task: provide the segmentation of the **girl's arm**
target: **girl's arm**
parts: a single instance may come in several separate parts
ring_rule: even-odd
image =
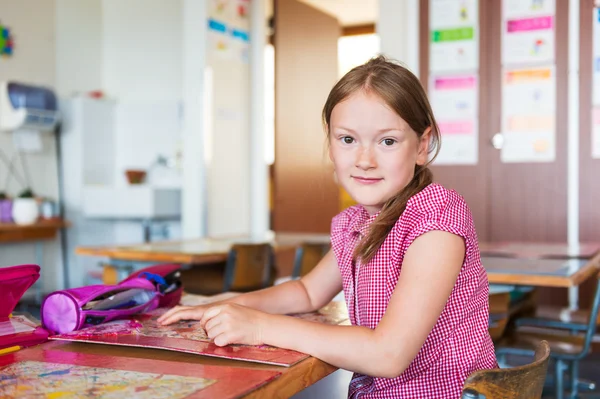
[[[177,306],[160,317],[158,321],[163,324],[170,324],[179,320],[192,319],[201,319],[207,308],[223,304],[236,304],[259,310],[263,312],[274,314],[282,314],[310,312],[319,309],[331,301],[342,289],[342,281],[335,257],[331,249],[312,271],[299,280],[288,281],[282,284],[257,291],[244,294],[211,304],[193,307]]]
[[[392,378],[401,374],[415,358],[444,308],[454,286],[465,257],[465,245],[462,237],[441,231],[431,231],[416,239],[410,246],[405,255],[399,280],[385,313],[375,330],[358,326],[332,326],[279,315],[266,314],[234,305],[217,306],[208,310],[200,322],[217,345],[223,346],[231,343],[266,344],[295,350],[312,355],[338,367],[372,376]]]

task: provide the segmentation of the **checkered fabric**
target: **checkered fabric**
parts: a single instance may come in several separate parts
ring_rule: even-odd
[[[460,195],[437,184],[430,184],[409,200],[406,208],[377,253],[367,265],[355,264],[351,258],[357,242],[368,232],[369,225],[377,215],[372,216],[360,205],[348,208],[333,219],[331,233],[333,250],[338,262],[343,280],[343,288],[352,324],[375,328],[383,316],[401,273],[403,258],[409,246],[416,238],[429,231],[436,230],[446,231],[463,237],[466,245],[466,256],[457,280],[445,307],[421,349],[410,365],[399,377],[391,379],[377,378],[355,374],[350,384],[348,396],[352,398],[416,398],[423,399],[460,398],[465,379],[473,370],[497,368],[493,343],[488,332],[489,301],[487,275],[481,263],[477,237],[470,210]]]

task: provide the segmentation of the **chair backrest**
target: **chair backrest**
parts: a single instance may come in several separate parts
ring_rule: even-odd
[[[527,365],[511,368],[500,369],[480,370],[473,373],[467,378],[464,384],[462,399],[481,397],[478,395],[485,395],[485,399],[537,399],[541,398],[542,392],[547,371],[550,352],[548,341],[541,341],[536,350],[533,362]]]
[[[271,245],[267,243],[260,243],[256,244],[234,244],[230,250],[225,270],[224,285],[224,291],[245,292],[263,288],[269,285],[274,268],[273,263],[273,251]]]
[[[490,293],[489,298],[489,323],[488,330],[493,341],[496,342],[502,338],[506,329],[509,320],[510,296],[510,292],[502,292],[498,293]]]
[[[325,255],[330,248],[330,244],[320,243],[303,242],[298,248],[297,247],[294,264],[294,269],[292,275],[293,278],[301,277],[309,273],[319,262]]]

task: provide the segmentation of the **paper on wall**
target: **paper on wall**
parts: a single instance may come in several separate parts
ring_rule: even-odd
[[[474,73],[447,75],[432,75],[430,79],[429,93],[433,111],[439,127],[442,140],[441,150],[435,161],[436,165],[450,164],[457,165],[472,165],[478,163],[478,76]]]
[[[556,156],[555,141],[556,89],[555,66],[519,69],[507,69],[503,70],[502,101],[502,130],[504,137],[504,142],[501,152],[501,160],[508,163],[521,162],[553,162]]]
[[[430,71],[445,71],[474,70],[478,68],[479,61],[478,42],[478,0],[430,0]]]

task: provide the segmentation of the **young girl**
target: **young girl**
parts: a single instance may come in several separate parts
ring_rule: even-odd
[[[439,151],[439,131],[425,92],[416,77],[403,67],[379,57],[351,70],[333,87],[322,112],[337,180],[359,205],[348,208],[333,219],[331,230],[332,249],[313,270],[303,278],[215,304],[195,307],[175,307],[158,320],[166,325],[182,319],[198,319],[210,338],[219,346],[231,344],[266,344],[307,353],[336,366],[356,372],[349,387],[349,398],[460,398],[465,378],[476,370],[496,367],[494,348],[488,332],[488,284],[485,271],[481,265],[477,239],[470,211],[461,196],[434,183],[428,166],[430,153]],[[343,287],[352,326],[323,325],[287,316],[283,314],[315,311],[330,302]]]

